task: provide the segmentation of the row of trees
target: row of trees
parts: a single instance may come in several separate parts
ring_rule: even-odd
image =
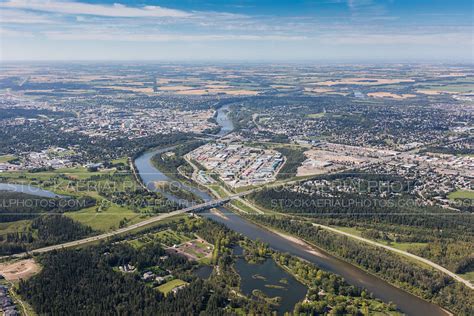
[[[58,215],[43,215],[35,218],[21,230],[14,232],[10,232],[0,236],[0,255],[8,255],[42,247],[61,243],[86,237],[91,235],[95,232],[89,227],[76,222],[62,214]]]
[[[115,272],[113,266],[125,260],[129,260],[139,266],[144,266],[157,263],[157,257],[164,254],[164,250],[157,245],[143,248],[138,251],[129,246],[123,245],[91,247],[79,250],[69,250],[54,252],[46,255],[41,259],[42,271],[36,276],[27,281],[19,282],[19,294],[30,303],[38,314],[61,315],[129,315],[138,314],[143,315],[198,314],[202,312],[209,314],[219,314],[228,302],[221,289],[213,287],[210,283],[197,279],[191,281],[189,285],[174,295],[165,296],[158,291],[147,286],[138,275]],[[169,256],[168,263],[160,263],[177,269],[188,262],[183,257]]]
[[[471,294],[471,290],[439,272],[418,266],[386,250],[371,246],[361,244],[344,236],[340,236],[322,229],[315,227],[311,224],[284,218],[257,215],[252,217],[254,220],[305,239],[369,271],[378,275],[384,279],[417,295],[437,303],[461,315],[473,315],[474,298]]]
[[[330,196],[315,194],[311,195],[286,189],[272,188],[253,193],[250,197],[263,207],[270,208],[276,211],[298,215],[300,214],[319,218],[336,219],[342,224],[359,223],[382,223],[432,229],[439,231],[449,229],[457,238],[459,229],[470,235],[474,235],[474,218],[468,214],[464,214],[435,207],[423,207],[413,206],[412,200],[404,199],[388,199],[373,198],[358,194],[341,192],[338,196]]]

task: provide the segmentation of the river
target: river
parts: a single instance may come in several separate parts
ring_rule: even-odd
[[[379,278],[320,249],[314,248],[299,242],[285,238],[273,232],[261,227],[238,215],[228,210],[224,207],[219,207],[221,215],[209,212],[203,212],[202,216],[224,224],[231,229],[253,240],[261,240],[277,251],[286,252],[307,260],[313,263],[322,269],[340,275],[350,284],[366,289],[385,302],[394,302],[402,312],[411,315],[428,315],[433,316],[449,314],[438,306],[426,301],[398,288]],[[135,160],[135,165],[141,178],[149,189],[155,190],[154,181],[170,181],[172,180],[155,168],[149,159],[157,153],[170,149],[165,149],[148,151]],[[222,128],[220,136],[227,134],[233,129],[233,125],[229,125],[227,116],[228,106],[218,110],[217,121],[221,124],[226,124],[226,129]],[[182,185],[194,192],[199,192],[199,196],[207,201],[214,199],[207,192]]]
[[[228,117],[229,107],[231,105],[224,105],[217,110],[217,114],[216,119],[217,123],[219,124],[221,128],[217,136],[223,136],[233,131],[234,127],[232,120]]]
[[[41,197],[51,198],[55,198],[64,197],[53,192],[39,188],[34,186],[21,184],[4,183],[0,183],[0,191],[8,191],[21,193],[38,196]]]

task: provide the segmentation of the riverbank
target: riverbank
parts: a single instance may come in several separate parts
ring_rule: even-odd
[[[264,229],[233,213],[225,210],[227,208],[220,207],[219,209],[224,212],[224,217],[209,212],[201,213],[202,216],[214,220],[223,224],[231,229],[248,237],[254,240],[258,239],[268,244],[277,251],[286,252],[306,260],[316,265],[322,269],[342,276],[348,283],[361,288],[366,288],[377,297],[386,302],[392,301],[403,311],[407,313],[418,314],[426,314],[426,310],[431,315],[438,315],[443,316],[448,315],[441,308],[394,286],[380,278],[370,274],[359,268],[345,261],[341,260],[322,251],[312,253],[302,249],[300,244],[282,237],[274,233]],[[162,173],[151,165],[149,159],[152,154],[148,153],[146,157],[139,157],[144,164],[148,164],[143,169],[148,171],[154,178],[156,180],[162,180],[167,178]],[[205,195],[207,200],[212,200],[212,197],[206,192],[200,192]]]

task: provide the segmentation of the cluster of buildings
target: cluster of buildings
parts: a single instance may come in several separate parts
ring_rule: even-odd
[[[273,181],[284,163],[285,159],[280,153],[272,150],[267,150],[245,146],[239,143],[223,142],[210,143],[200,147],[188,154],[188,158],[194,160],[213,173],[217,174],[219,178],[232,188],[251,185],[256,185]],[[209,178],[202,175],[197,178],[209,182]]]
[[[168,134],[173,132],[196,133],[202,133],[217,128],[217,124],[210,120],[214,115],[214,110],[186,110],[155,108],[119,108],[112,106],[103,106],[99,108],[90,108],[82,111],[79,117],[64,119],[64,130],[68,132],[76,132],[84,134],[90,137],[105,137],[110,138],[127,136],[130,138],[135,138],[158,134]]]
[[[150,270],[144,271],[141,275],[141,279],[146,282],[154,284],[152,286],[158,286],[168,282],[175,278],[169,269],[163,270],[159,269],[159,267],[154,267],[160,270],[158,274]],[[119,271],[123,273],[137,273],[137,268],[133,265],[129,263],[127,264],[123,264],[118,267]],[[172,289],[172,292],[175,293],[186,286],[188,284],[183,284],[185,285],[178,286]],[[160,256],[160,261],[168,260],[169,256],[168,255]]]
[[[130,264],[125,264],[120,266],[119,267],[119,271],[123,272],[124,273],[132,273],[136,271],[136,267]]]
[[[272,99],[268,105],[263,102],[259,108],[251,104],[244,104],[246,110],[253,112],[252,118],[248,118],[246,129],[249,135],[262,139],[270,134],[285,137],[294,142],[305,141],[309,143],[323,139],[330,142],[358,146],[404,151],[447,140],[447,131],[453,134],[459,134],[472,128],[472,116],[468,113],[473,109],[468,104],[461,106],[455,101],[435,103],[429,106],[419,106],[412,100],[407,100],[384,104],[354,103],[351,98],[337,102],[322,98],[317,101],[303,100],[294,105],[293,99],[283,97],[278,100]],[[410,106],[410,111],[405,110]]]
[[[402,179],[403,183],[399,184],[398,188],[403,185],[403,193],[396,190],[384,190],[370,193],[371,196],[388,197],[403,194],[413,195],[423,205],[439,205],[448,208],[456,204],[447,196],[454,191],[474,191],[474,157],[467,155],[456,155],[425,152],[420,153],[402,152],[384,149],[376,149],[369,147],[361,147],[322,142],[305,153],[307,158],[298,169],[297,175],[302,176],[314,174],[325,174],[333,172],[341,172],[353,170],[359,170],[370,175],[389,175]],[[340,193],[361,193],[366,194],[360,184],[353,182],[345,182],[341,180],[333,180],[317,179],[307,181],[292,188],[293,191],[309,194],[317,193],[323,196],[334,196]],[[381,188],[386,188],[382,180],[377,182]]]
[[[340,171],[350,168],[360,168],[368,164],[375,162],[379,159],[395,156],[399,154],[398,152],[391,150],[352,146],[325,142],[320,142],[311,149],[305,152],[307,158],[298,169],[297,175],[300,176],[314,175]]]
[[[59,147],[53,147],[37,152],[29,152],[21,153],[18,157],[11,160],[0,163],[0,172],[5,171],[29,170],[43,168],[51,168],[56,169],[72,167],[74,164],[73,160],[77,156],[74,151]]]
[[[401,187],[397,184],[391,184],[387,181],[370,181],[355,177],[348,177],[348,178],[332,180],[321,179],[309,180],[297,185],[291,187],[291,191],[312,195],[316,194],[323,197],[337,197],[340,193],[353,194],[357,194],[376,198],[386,198],[396,196],[401,194]]]
[[[154,272],[150,271],[146,271],[142,276],[142,280],[149,282],[153,281],[155,284],[156,285],[160,285],[165,283],[173,279],[174,277],[172,274],[167,271],[169,274],[162,276],[157,276]]]
[[[463,190],[472,191],[474,187],[474,157],[431,153],[415,154],[403,153],[387,161],[382,161],[367,167],[366,171],[378,174],[387,174],[396,175],[407,179],[414,180],[413,184],[408,193],[416,195],[419,198],[426,204],[437,204],[447,206],[452,204],[448,197],[449,193],[459,190]]]
[[[4,316],[15,316],[20,315],[14,302],[9,293],[9,289],[8,286],[4,285],[0,285],[0,304],[1,312],[2,310]]]

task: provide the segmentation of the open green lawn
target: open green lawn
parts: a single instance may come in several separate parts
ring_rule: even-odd
[[[208,247],[211,247],[212,249],[212,245],[206,242],[195,242],[196,247],[197,247],[206,251],[208,251]]]
[[[18,220],[20,221],[8,222],[0,223],[0,231],[3,236],[3,234],[14,233],[26,230],[30,225],[31,224],[31,220]]]
[[[474,191],[462,190],[458,190],[449,194],[448,197],[450,200],[459,199],[474,199]]]
[[[113,160],[112,161],[113,164],[117,164],[122,163],[126,165],[128,164],[128,159],[127,157],[123,157],[121,158],[120,158]]]
[[[50,171],[38,172],[33,172],[35,173],[20,171],[22,172],[5,172],[0,174],[0,177],[8,178],[12,182],[26,184],[41,185],[42,182],[47,182],[48,185],[50,180],[60,175],[64,175],[73,179],[87,179],[92,176],[109,174],[115,172],[111,170],[104,171],[90,172],[86,168],[82,167],[76,167],[74,168],[64,168]],[[67,179],[58,179],[59,183],[67,184]]]
[[[216,193],[221,197],[225,197],[229,195],[222,189],[222,187],[218,184],[214,184],[216,185],[209,185],[209,189],[210,188],[215,191],[216,191]]]
[[[165,230],[159,232],[155,234],[155,236],[160,242],[160,243],[164,244],[168,246],[171,246],[175,244],[180,244],[187,241],[191,240],[190,238],[184,235],[174,231],[170,230]]]
[[[465,279],[470,280],[468,281],[474,282],[474,271],[470,271],[472,272],[468,272],[463,274],[458,274]]]
[[[106,231],[113,230],[119,228],[119,222],[125,218],[128,220],[128,224],[132,224],[143,220],[140,215],[126,208],[117,205],[113,205],[100,212],[96,212],[97,207],[96,206],[84,209],[79,211],[66,213],[66,217],[67,216],[85,225],[87,225],[98,231]]]
[[[157,241],[166,246],[172,246],[175,244],[179,244],[192,240],[189,237],[175,231],[167,229],[152,234],[148,234],[139,238],[128,241],[134,248],[139,248],[148,243],[153,241]],[[183,217],[176,217],[171,220],[176,220]],[[165,221],[159,223],[164,223],[166,220]]]
[[[1,155],[0,158],[0,163],[4,163],[9,161],[15,159],[16,157],[12,155]]]
[[[170,292],[175,288],[182,285],[187,285],[188,283],[182,280],[178,279],[175,279],[168,282],[157,287],[156,289],[166,295],[167,294]]]
[[[323,112],[319,112],[321,113],[316,113],[308,114],[307,117],[310,118],[321,118],[325,116],[325,113]]]
[[[405,242],[390,242],[390,243],[384,240],[373,240],[382,244],[387,245],[400,250],[407,251],[410,249],[419,248],[423,247],[427,245],[427,243]],[[358,229],[355,227],[332,226],[331,226],[332,227],[341,231],[352,234],[353,235],[361,237],[362,235],[362,230]]]
[[[27,172],[8,172],[0,174],[1,177],[5,177],[8,182],[28,184],[35,185],[62,195],[83,196],[89,196],[97,199],[97,205],[101,205],[101,201],[108,201],[97,192],[97,188],[116,188],[120,190],[121,182],[115,182],[106,178],[89,180],[93,176],[113,174],[116,170],[111,170],[92,172],[82,167],[76,167],[74,168],[67,168],[44,172],[33,173]],[[126,219],[126,225],[132,224],[140,221],[144,219],[143,215],[135,212],[129,208],[111,203],[105,203],[106,207],[101,208],[101,212],[97,212],[97,206],[84,209],[74,212],[66,213],[67,216],[98,231],[107,231],[119,228],[120,222]],[[134,182],[132,174],[122,179],[130,179]],[[88,180],[81,182],[70,180]],[[124,161],[127,159],[124,158],[117,161]]]
[[[251,214],[256,213],[255,210],[238,200],[235,200],[231,201],[231,204],[236,207],[236,208],[249,213]]]
[[[438,83],[435,83],[431,84],[424,84],[417,86],[417,88],[422,89],[426,89],[440,91],[452,92],[461,93],[466,93],[474,91],[474,84],[470,83],[445,83],[436,84]]]
[[[361,230],[359,230],[355,227],[336,226],[330,226],[332,227],[343,232],[344,232],[357,236],[361,237]]]
[[[394,248],[405,251],[409,251],[411,249],[417,248],[421,248],[427,245],[427,243],[406,242],[395,242],[389,243],[381,241],[381,243],[383,243]]]

